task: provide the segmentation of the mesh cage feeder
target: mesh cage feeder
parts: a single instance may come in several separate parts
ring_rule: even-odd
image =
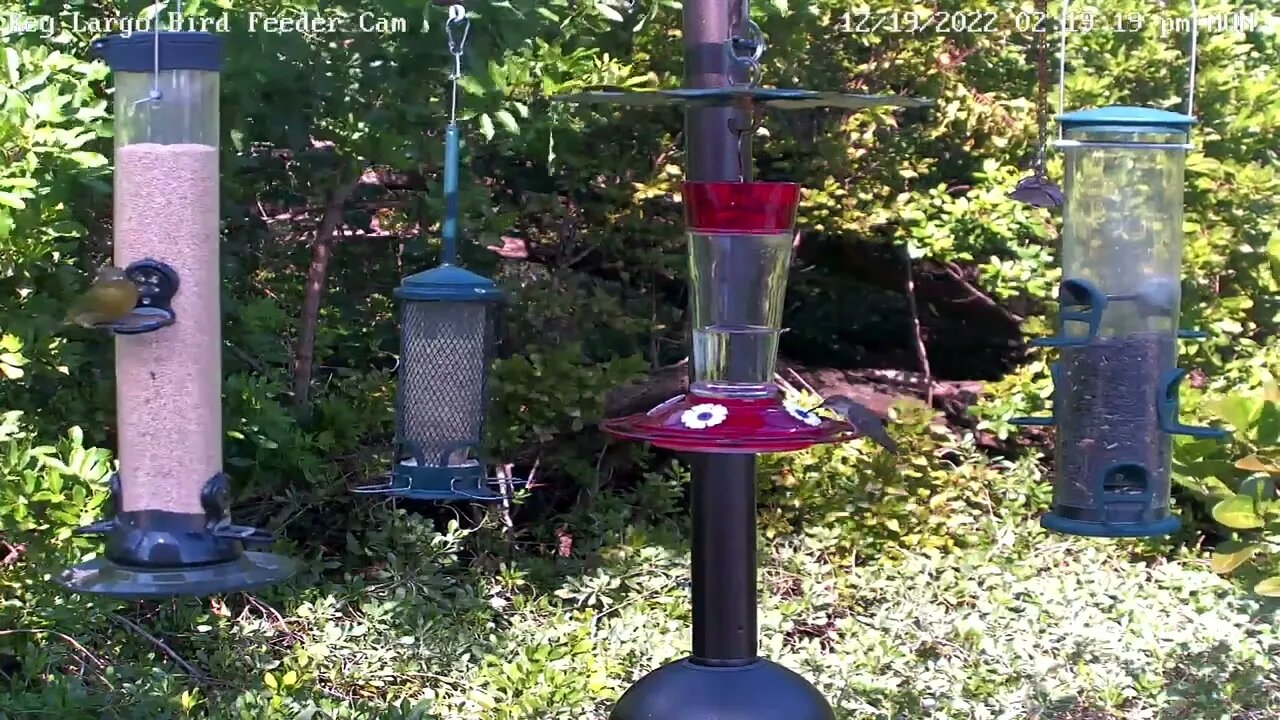
[[[1040,522],[1045,528],[1066,534],[1100,537],[1136,537],[1166,535],[1179,529],[1179,520],[1169,512],[1173,434],[1219,439],[1227,433],[1217,428],[1187,426],[1178,420],[1178,390],[1184,371],[1177,367],[1177,340],[1204,338],[1203,333],[1180,330],[1184,164],[1193,117],[1149,108],[1119,106],[1072,112],[1059,117],[1064,138],[1057,143],[1065,157],[1062,263],[1057,334],[1031,344],[1059,349],[1059,359],[1053,365],[1053,417],[1017,419],[1017,425],[1054,425],[1057,431],[1052,509]]]
[[[447,128],[444,172],[445,214],[442,224],[441,265],[405,278],[394,293],[401,303],[401,344],[396,399],[396,462],[386,484],[361,486],[354,491],[430,501],[488,501],[501,499],[502,494],[494,490],[483,463],[471,456],[482,440],[488,396],[488,370],[495,353],[498,311],[504,296],[491,280],[456,266],[459,132],[453,123]]]
[[[222,471],[218,122],[222,42],[211,33],[159,32],[107,37],[94,42],[94,50],[110,65],[115,83],[114,260],[140,288],[137,311],[109,328],[115,336],[117,410],[120,470],[109,479],[110,495],[105,519],[77,532],[105,537],[104,555],[64,571],[58,581],[72,591],[128,598],[204,595],[250,589],[285,579],[295,572],[294,561],[269,553],[248,551],[245,547],[271,542],[269,533],[230,523],[230,480]]]

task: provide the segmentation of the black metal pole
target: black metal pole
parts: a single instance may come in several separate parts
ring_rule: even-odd
[[[756,660],[758,646],[757,629],[755,455],[691,455],[692,553],[691,577],[692,613],[692,662],[708,665],[742,665]],[[751,119],[732,107],[690,107],[686,112],[686,175],[690,180],[731,181],[750,177],[750,135],[744,135],[740,144],[734,127],[748,127]],[[722,87],[730,84],[730,68],[724,45],[731,32],[731,0],[685,0],[683,14],[684,36],[684,85],[690,88]]]
[[[701,455],[692,466],[692,661],[699,664],[720,666],[748,664],[757,658],[757,629],[755,455]]]

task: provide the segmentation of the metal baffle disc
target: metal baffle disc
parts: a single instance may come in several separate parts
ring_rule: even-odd
[[[181,596],[202,596],[255,589],[287,579],[297,571],[297,563],[293,559],[269,553],[247,552],[240,558],[231,562],[187,568],[160,569],[125,567],[101,557],[78,565],[63,572],[57,582],[74,592],[104,595],[125,599],[142,599]]]
[[[876,96],[792,88],[768,88],[732,86],[721,88],[689,88],[637,91],[599,90],[553,96],[553,100],[567,103],[620,105],[636,107],[674,105],[721,105],[742,102],[754,103],[781,110],[800,110],[822,108],[836,108],[848,110],[859,110],[874,107],[927,107],[933,103],[929,100],[890,95]]]

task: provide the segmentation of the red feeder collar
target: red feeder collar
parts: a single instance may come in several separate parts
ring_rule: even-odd
[[[683,183],[682,193],[685,210],[686,229],[693,232],[767,234],[790,232],[794,228],[800,195],[800,185],[795,183],[720,182],[690,182]]]
[[[625,439],[648,442],[657,447],[679,451],[719,454],[790,452],[802,450],[818,444],[844,442],[860,437],[848,424],[819,417],[807,411],[784,404],[780,395],[758,399],[731,399],[707,397],[691,393],[673,398],[645,413],[604,421],[601,426],[608,434]]]

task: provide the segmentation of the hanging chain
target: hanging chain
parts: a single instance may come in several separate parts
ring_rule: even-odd
[[[1058,110],[1060,114],[1066,112],[1066,89],[1065,85],[1068,29],[1068,10],[1071,0],[1063,0],[1059,26],[1060,44],[1058,84],[1059,104]],[[1058,136],[1061,141],[1064,137],[1064,133],[1060,122],[1058,124]]]
[[[730,36],[725,42],[724,47],[729,62],[728,79],[731,86],[739,88],[753,88],[759,85],[762,73],[760,64],[765,48],[764,32],[751,20],[749,0],[738,0],[731,7],[729,17]],[[749,99],[737,104],[738,112],[729,121],[729,131],[735,135],[737,142],[737,157],[740,182],[750,180],[750,140],[759,125],[754,105]]]
[[[738,0],[736,12],[731,9],[729,21],[732,35],[724,44],[730,63],[729,79],[732,85],[737,86],[755,87],[759,83],[761,76],[760,61],[765,49],[765,43],[762,31],[750,18],[749,0]],[[741,71],[744,77],[740,82],[737,78],[735,71]]]
[[[1045,177],[1048,114],[1047,99],[1048,74],[1047,59],[1047,0],[1036,0],[1036,14],[1040,21],[1040,27],[1036,34],[1037,66],[1037,98],[1036,102],[1037,122],[1037,141],[1036,152],[1033,162],[1033,172],[1040,177]]]
[[[445,26],[448,42],[449,51],[453,58],[453,68],[450,78],[452,85],[451,91],[450,120],[451,125],[456,123],[459,89],[459,81],[462,76],[462,59],[469,30],[470,24],[465,8],[459,4],[449,5],[449,17]],[[459,25],[461,35],[457,36]]]
[[[1193,117],[1194,101],[1196,82],[1198,43],[1198,20],[1199,12],[1196,0],[1190,0],[1191,22],[1190,56],[1187,107],[1186,115]]]

